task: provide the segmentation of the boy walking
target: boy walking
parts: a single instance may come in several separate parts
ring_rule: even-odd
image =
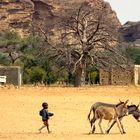
[[[49,130],[49,122],[48,124],[49,117],[53,116],[55,114],[48,112],[48,103],[44,102],[42,104],[43,109],[39,110],[41,111],[39,113],[41,117],[42,115],[42,120],[44,125],[40,128],[39,127],[39,131],[41,134],[41,130],[46,127],[47,127],[48,133],[52,132]]]

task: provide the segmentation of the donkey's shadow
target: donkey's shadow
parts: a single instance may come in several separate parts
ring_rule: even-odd
[[[121,135],[119,132],[117,133],[108,133],[110,134],[104,133],[105,134],[97,133],[83,133],[83,135],[88,135],[86,136],[90,135],[94,135],[98,136],[96,135],[101,136],[108,135],[106,136],[111,135]],[[123,135],[124,135],[124,134],[123,133]]]

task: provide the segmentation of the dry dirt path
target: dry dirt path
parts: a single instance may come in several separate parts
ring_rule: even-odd
[[[98,86],[90,88],[77,88],[55,87],[21,87],[20,89],[10,88],[11,89],[5,88],[0,88],[0,140],[60,140],[107,140],[133,140],[140,139],[140,124],[135,121],[132,116],[124,117],[123,122],[126,131],[126,135],[121,135],[116,125],[112,130],[110,134],[104,135],[99,134],[99,128],[97,125],[96,134],[92,135],[88,135],[90,128],[89,123],[87,119],[87,115],[92,104],[97,101],[102,101],[112,103],[118,103],[118,99],[125,100],[129,98],[130,102],[138,104],[140,101],[140,87],[126,86]],[[38,129],[42,124],[41,119],[38,113],[41,107],[41,103],[46,100],[49,104],[49,110],[55,114],[49,121],[52,132],[51,134],[47,134],[47,131],[44,129],[43,133],[38,134]],[[104,131],[107,126],[107,121],[104,121],[103,123]]]

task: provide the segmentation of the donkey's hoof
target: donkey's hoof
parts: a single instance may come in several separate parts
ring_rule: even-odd
[[[105,133],[108,134],[109,134],[109,130],[106,130]]]
[[[90,134],[94,134],[94,131],[90,131],[89,134],[90,136]]]
[[[121,134],[126,134],[125,130],[124,132],[121,132]]]
[[[93,134],[93,132],[89,132],[88,134],[91,135],[89,134]]]
[[[103,135],[106,134],[102,132],[101,134]]]

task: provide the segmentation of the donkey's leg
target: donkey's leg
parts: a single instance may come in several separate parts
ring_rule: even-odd
[[[107,135],[109,133],[111,129],[114,125],[116,122],[116,120],[114,120],[109,126],[108,124],[108,129],[106,131]]]
[[[122,129],[122,133],[126,133],[124,130],[123,124],[122,123],[120,119],[120,124]]]
[[[134,118],[139,122],[140,122],[140,114],[138,115],[133,115]]]
[[[92,133],[92,135],[95,131],[95,124],[96,118],[94,116],[92,120],[91,118],[90,124],[91,122],[91,132],[89,132],[89,134]]]
[[[100,118],[98,125],[99,125],[101,133],[104,134],[103,130],[101,126],[102,118]]]
[[[119,118],[118,117],[122,131],[122,133],[126,133],[124,130],[124,128],[122,122],[121,123],[122,118],[123,117]]]
[[[123,130],[121,126],[120,119],[119,121],[118,116],[116,119],[117,125],[119,129],[121,134],[123,134]]]
[[[137,120],[139,123],[140,121],[140,115]]]

